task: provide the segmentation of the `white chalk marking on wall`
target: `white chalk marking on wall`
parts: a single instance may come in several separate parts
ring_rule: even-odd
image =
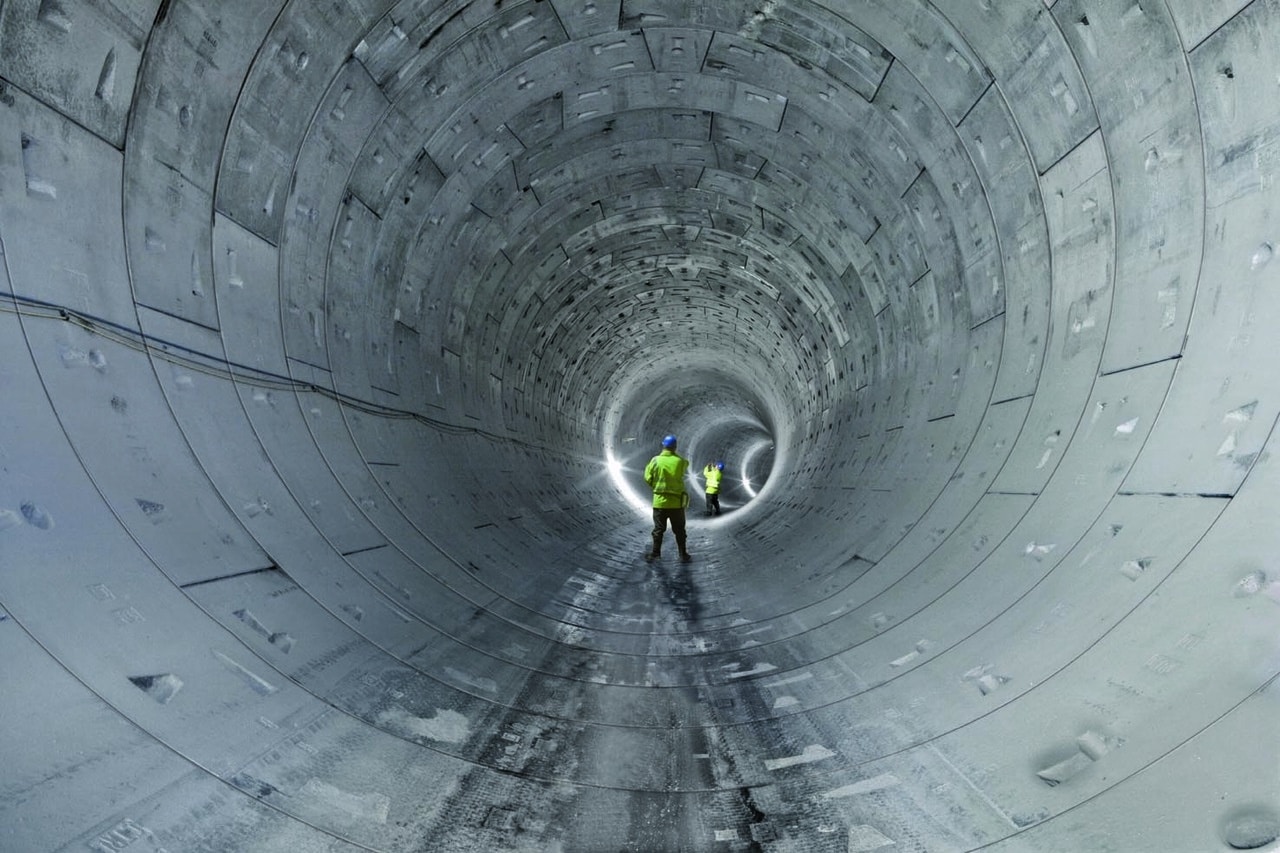
[[[812,744],[805,747],[801,754],[775,759],[768,759],[764,761],[765,768],[771,771],[802,764],[812,763],[834,757],[836,753],[821,745]]]

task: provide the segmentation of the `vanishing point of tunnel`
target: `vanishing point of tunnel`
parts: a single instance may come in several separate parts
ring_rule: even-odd
[[[1271,449],[1280,398],[1280,0],[0,0],[0,851],[164,852],[893,853],[1196,853],[1280,849],[1280,470]],[[652,522],[642,470],[669,432],[690,459],[689,561],[643,559]],[[721,516],[702,514],[704,464],[725,461]]]

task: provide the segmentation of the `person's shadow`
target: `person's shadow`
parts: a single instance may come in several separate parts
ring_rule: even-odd
[[[665,563],[658,562],[654,564],[656,577],[666,600],[671,606],[676,615],[689,622],[696,622],[700,620],[703,608],[699,587],[693,580],[692,563],[677,562],[669,566]]]

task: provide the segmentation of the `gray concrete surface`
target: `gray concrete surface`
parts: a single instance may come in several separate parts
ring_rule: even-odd
[[[1280,0],[9,0],[0,3],[0,849],[120,851],[1153,851],[1280,850],[1280,470],[1268,447],[1280,408],[1275,327],[1280,319]],[[725,459],[724,516],[689,520],[694,563],[640,560],[648,535],[640,470],[669,431],[695,463]]]

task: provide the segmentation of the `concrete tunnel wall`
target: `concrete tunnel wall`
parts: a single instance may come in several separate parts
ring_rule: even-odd
[[[1276,849],[1280,823],[1278,488],[1269,439],[1278,414],[1275,144],[1280,135],[1280,3],[1273,0],[802,0],[461,2],[457,0],[0,0],[0,673],[0,848],[7,850],[1104,851]],[[689,521],[693,564],[641,561],[649,524],[609,473],[641,492],[640,467],[672,430],[695,465],[726,459],[725,515]]]

